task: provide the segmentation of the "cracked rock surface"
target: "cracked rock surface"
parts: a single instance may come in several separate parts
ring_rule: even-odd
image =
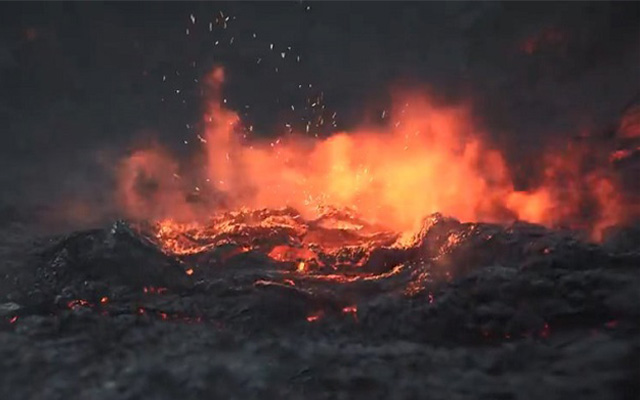
[[[218,258],[214,247],[199,255],[169,256],[146,236],[124,222],[59,237],[37,238],[5,230],[2,234],[13,240],[1,250],[5,263],[0,310],[0,398],[9,399],[206,399],[210,398],[413,399],[556,399],[633,399],[639,396],[640,356],[640,252],[635,229],[618,230],[601,245],[587,243],[570,234],[521,223],[506,227],[488,224],[466,224],[434,214],[411,246],[396,249],[384,244],[368,250],[364,261],[349,271],[324,269],[301,274],[294,264],[269,259],[263,247]]]

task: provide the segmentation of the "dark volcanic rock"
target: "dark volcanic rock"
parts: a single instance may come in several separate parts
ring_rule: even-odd
[[[128,286],[139,289],[145,286],[157,286],[178,289],[186,289],[191,283],[185,273],[186,268],[177,260],[164,254],[153,244],[134,232],[126,223],[118,221],[108,229],[79,232],[63,238],[42,253],[44,264],[41,270],[43,280],[54,279],[57,285],[63,285],[79,278],[111,284]]]
[[[270,237],[255,238],[260,248],[236,253],[233,243],[225,243],[225,250],[212,248],[201,254],[174,257],[165,254],[152,242],[120,222],[107,229],[78,232],[49,243],[36,251],[33,285],[19,288],[2,302],[0,341],[0,398],[55,398],[135,399],[266,398],[461,398],[522,399],[579,397],[583,399],[637,399],[640,358],[639,258],[628,233],[602,246],[583,242],[568,232],[551,231],[536,225],[518,224],[509,227],[487,224],[466,224],[434,214],[410,247],[381,245],[369,251],[353,250],[362,264],[350,267],[341,261],[316,269],[298,271],[295,263],[273,261],[262,252]],[[236,232],[243,241],[252,239]]]

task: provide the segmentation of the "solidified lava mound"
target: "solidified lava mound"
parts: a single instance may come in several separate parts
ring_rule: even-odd
[[[366,224],[349,213],[335,211],[313,221],[304,220],[294,209],[237,212],[220,215],[206,227],[174,229],[170,224],[130,224],[120,221],[111,226],[33,243],[19,263],[21,271],[1,305],[0,396],[5,399],[58,398],[122,399],[229,398],[431,398],[535,399],[540,398],[637,398],[640,349],[640,272],[640,251],[637,228],[612,231],[602,245],[591,244],[570,233],[522,223],[507,226],[462,222],[436,214],[426,219],[420,233],[408,239]]]

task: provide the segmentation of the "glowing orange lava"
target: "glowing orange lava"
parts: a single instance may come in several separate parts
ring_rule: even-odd
[[[304,261],[300,261],[298,264],[296,271],[301,273],[305,271],[305,263]]]
[[[318,313],[316,314],[312,314],[306,317],[307,322],[315,322],[322,318],[323,314],[322,313]]]
[[[541,160],[541,183],[527,190],[516,190],[507,164],[501,152],[489,144],[484,133],[473,124],[468,106],[437,107],[422,93],[396,93],[391,119],[393,123],[384,129],[361,128],[353,132],[341,132],[325,139],[315,139],[296,134],[288,134],[273,142],[256,139],[247,145],[235,131],[241,122],[236,113],[223,107],[220,96],[225,72],[217,67],[205,80],[208,93],[208,109],[204,117],[205,130],[201,140],[206,158],[201,171],[194,171],[190,180],[180,176],[178,164],[162,149],[154,147],[138,151],[120,164],[118,200],[129,217],[161,222],[156,237],[167,251],[177,254],[195,253],[208,249],[198,245],[198,238],[216,213],[228,210],[293,207],[306,218],[316,218],[329,206],[352,210],[368,223],[381,225],[396,232],[410,233],[417,230],[423,217],[438,212],[465,221],[504,222],[522,220],[551,226],[579,220],[585,199],[589,199],[589,229],[597,239],[603,229],[625,218],[625,210],[614,180],[605,174],[595,173],[585,174],[580,169],[579,154],[549,154]],[[290,260],[314,258],[315,254],[306,248],[282,246],[271,249],[270,256],[275,259]],[[210,193],[207,203],[187,195],[195,190],[186,183],[198,180],[197,191]],[[214,234],[233,235],[233,226],[222,224]],[[303,262],[297,266],[298,272],[306,270]],[[349,229],[360,229],[356,223]]]

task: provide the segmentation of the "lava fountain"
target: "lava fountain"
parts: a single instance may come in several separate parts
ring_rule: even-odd
[[[617,188],[615,177],[605,168],[584,169],[586,154],[580,149],[545,154],[541,159],[538,184],[525,190],[516,190],[512,174],[504,156],[472,121],[470,105],[447,107],[436,106],[424,93],[410,92],[394,93],[390,124],[384,129],[363,128],[350,132],[339,132],[325,139],[311,138],[300,133],[288,133],[275,140],[244,137],[236,132],[243,122],[235,112],[224,107],[221,98],[225,70],[218,66],[204,79],[207,109],[203,118],[204,131],[200,137],[205,160],[185,176],[179,172],[179,164],[159,146],[138,150],[122,161],[119,171],[118,201],[128,218],[157,222],[157,237],[161,240],[176,240],[172,232],[190,232],[196,246],[191,249],[164,242],[165,249],[186,252],[198,250],[197,238],[216,220],[216,233],[230,228],[228,219],[214,218],[222,212],[235,210],[293,208],[307,220],[323,219],[328,210],[346,210],[350,218],[332,219],[333,228],[355,229],[381,227],[380,231],[397,232],[399,237],[408,237],[419,229],[425,216],[438,212],[461,220],[504,223],[520,220],[551,226],[559,225],[585,229],[597,240],[604,228],[624,220],[629,211]],[[271,226],[293,226],[292,221],[276,220],[270,215],[270,220],[259,222]]]

